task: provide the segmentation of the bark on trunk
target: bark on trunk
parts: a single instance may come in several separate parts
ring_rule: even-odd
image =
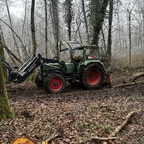
[[[31,7],[31,28],[32,42],[33,52],[33,56],[35,56],[36,52],[36,48],[37,50],[36,46],[37,48],[36,41],[35,28],[35,20],[34,16],[35,10],[35,0],[32,0]]]
[[[128,16],[129,30],[129,64],[131,67],[132,60],[132,56],[131,51],[132,47],[131,36],[131,11],[128,10]]]
[[[5,43],[5,41],[2,29],[1,24],[0,27],[0,39],[2,43]],[[5,66],[3,64],[2,67],[4,74],[4,79],[7,80],[7,70]],[[4,61],[5,59],[4,52],[4,48],[2,47],[1,46],[2,49],[1,50]]]
[[[89,32],[88,27],[87,16],[86,15],[85,4],[84,0],[81,0],[82,4],[82,9],[84,17],[85,29],[86,27],[87,40],[88,44],[90,44]]]
[[[112,47],[111,49],[112,45],[112,33],[111,35],[112,31],[112,27],[113,13],[113,0],[110,0],[109,7],[109,24],[108,37],[108,42],[107,53],[108,61],[108,65],[110,65],[111,61],[111,53],[112,49],[111,51]]]
[[[48,33],[47,28],[48,22],[47,17],[48,19],[47,6],[47,1],[45,0],[45,48],[46,58],[48,58],[48,36],[47,38]]]
[[[58,0],[51,0],[51,13],[50,11],[51,15],[53,28],[53,32],[55,41],[55,46],[56,54],[59,58],[58,46],[57,43],[58,45],[59,39],[59,22],[58,7]]]
[[[32,45],[33,48],[32,51],[33,49],[32,53],[34,57],[36,54],[37,47],[36,40],[35,27],[35,20],[34,16],[35,10],[35,0],[32,0],[31,7],[31,31],[32,41]],[[32,75],[30,77],[30,82],[34,82],[35,78],[35,70]]]
[[[99,36],[100,32],[102,28],[102,26],[104,19],[106,10],[108,3],[109,0],[104,0],[99,6],[100,6],[98,9],[98,6],[96,6],[96,3],[97,1],[92,0],[93,3],[92,4],[91,6],[92,6],[91,12],[92,13],[91,20],[92,18],[92,23],[93,31],[91,44],[93,44],[97,46],[98,46]],[[92,5],[94,4],[95,4],[93,7]],[[94,21],[93,19],[94,17]]]
[[[2,119],[9,118],[13,118],[14,116],[14,115],[10,107],[10,105],[8,99],[7,92],[6,90],[4,77],[2,68],[2,64],[0,61],[0,120]],[[0,38],[0,56],[3,57],[3,48],[2,43]]]

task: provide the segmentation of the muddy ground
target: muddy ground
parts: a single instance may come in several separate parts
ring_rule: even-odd
[[[78,86],[72,87],[71,85],[67,85],[66,89],[62,93],[58,94],[49,94],[42,89],[38,88],[33,83],[26,82],[18,85],[13,83],[7,84],[7,88],[10,104],[15,114],[15,118],[11,120],[4,120],[0,122],[0,144],[11,144],[14,139],[20,136],[25,136],[31,139],[36,144],[41,143],[43,139],[47,138],[53,134],[57,132],[59,136],[54,139],[53,142],[55,144],[78,144],[82,143],[95,144],[100,144],[104,141],[96,140],[92,140],[91,138],[96,136],[101,137],[108,137],[115,129],[118,126],[125,120],[127,114],[133,111],[138,111],[130,119],[127,124],[116,136],[118,140],[109,141],[109,143],[120,144],[144,144],[144,83],[140,83],[133,85],[123,87],[111,88],[104,88],[97,90],[84,90]],[[124,78],[124,74],[118,73],[114,73],[112,80],[113,85],[120,84]]]

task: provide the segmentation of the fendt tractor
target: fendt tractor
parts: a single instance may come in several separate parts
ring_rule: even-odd
[[[93,45],[88,46],[84,46],[79,43],[76,41],[61,41],[58,45],[58,49],[59,53],[58,56],[51,59],[48,59],[44,58],[39,54],[35,56],[30,57],[21,67],[16,70],[10,66],[10,64],[3,60],[3,64],[7,67],[9,73],[9,77],[8,80],[13,82],[16,83],[23,83],[38,66],[38,72],[35,79],[35,82],[38,87],[43,87],[47,92],[54,93],[58,93],[64,90],[65,87],[67,83],[74,85],[76,82],[81,84],[81,86],[87,89],[96,89],[100,88],[103,84],[111,84],[109,76],[105,71],[103,62],[101,61],[100,52],[100,48],[97,47]]]

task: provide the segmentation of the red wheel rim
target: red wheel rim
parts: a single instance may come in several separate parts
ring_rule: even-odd
[[[52,78],[50,82],[50,86],[51,90],[56,91],[62,90],[61,89],[63,85],[63,83],[61,79],[59,78]]]
[[[93,86],[99,83],[100,79],[101,76],[99,71],[95,69],[90,70],[87,74],[86,79],[89,84]]]

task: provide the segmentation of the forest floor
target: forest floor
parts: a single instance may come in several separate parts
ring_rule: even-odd
[[[77,86],[73,87],[69,84],[62,93],[58,94],[47,94],[44,90],[37,87],[33,83],[26,82],[18,85],[13,83],[7,84],[7,88],[10,104],[14,113],[15,113],[15,118],[11,120],[11,119],[0,121],[0,144],[11,144],[14,139],[20,136],[25,136],[29,138],[37,144],[40,144],[44,138],[46,138],[55,133],[58,133],[59,136],[54,139],[52,143],[57,144],[100,144],[103,142],[99,140],[91,140],[91,138],[96,136],[101,137],[108,137],[112,131],[125,120],[127,114],[133,111],[139,111],[132,116],[127,124],[116,136],[121,139],[109,141],[109,143],[120,144],[144,144],[144,83],[139,83],[132,85],[122,87],[108,88],[104,88],[97,90],[84,90]],[[127,70],[121,71],[117,70],[116,72],[112,74],[112,85],[120,84],[124,80],[127,75]],[[144,71],[143,67],[142,69],[138,69],[139,72]],[[136,71],[131,70],[132,72]]]

